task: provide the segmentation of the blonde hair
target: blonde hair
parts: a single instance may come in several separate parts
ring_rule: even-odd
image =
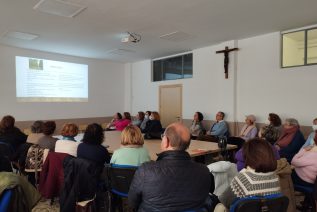
[[[140,145],[140,146],[144,144],[144,139],[140,130],[137,126],[132,125],[128,125],[130,126],[125,127],[121,134],[121,144],[124,145]]]
[[[160,116],[158,112],[154,111],[150,114],[153,116],[154,120],[160,120]]]
[[[66,123],[65,125],[64,123],[61,133],[62,136],[71,137],[75,137],[78,133],[79,130],[77,125],[73,123]]]

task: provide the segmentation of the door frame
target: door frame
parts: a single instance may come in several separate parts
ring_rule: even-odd
[[[183,118],[182,119],[183,105],[183,84],[173,84],[169,85],[160,85],[159,88],[159,113],[161,116],[161,92],[162,92],[161,90],[165,88],[174,88],[179,87],[180,89],[180,122],[182,122]]]

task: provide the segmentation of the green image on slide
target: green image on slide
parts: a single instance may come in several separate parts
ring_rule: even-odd
[[[43,70],[43,60],[37,59],[29,59],[29,69],[36,70]]]

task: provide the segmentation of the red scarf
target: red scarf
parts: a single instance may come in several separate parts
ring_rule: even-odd
[[[294,137],[296,133],[299,129],[299,126],[293,126],[292,128],[286,129],[284,127],[282,135],[280,137],[277,142],[278,146],[283,147],[281,148],[288,146],[290,144]]]

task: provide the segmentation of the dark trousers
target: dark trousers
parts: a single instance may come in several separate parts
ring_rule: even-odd
[[[229,137],[227,141],[228,144],[237,145],[238,149],[237,147],[237,151],[242,147],[245,142],[245,140],[239,137]]]
[[[291,175],[293,183],[294,184],[295,184],[307,187],[314,187],[314,184],[310,183],[307,182],[301,179],[297,174],[295,170],[293,170]]]

